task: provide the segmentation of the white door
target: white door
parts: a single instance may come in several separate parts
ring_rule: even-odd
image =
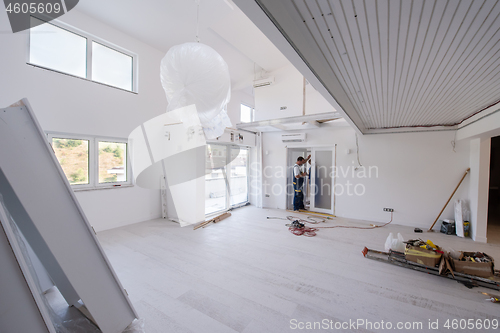
[[[333,215],[334,199],[334,183],[335,147],[327,147],[325,148],[312,148],[311,180],[310,199],[310,210],[316,212],[331,214]]]

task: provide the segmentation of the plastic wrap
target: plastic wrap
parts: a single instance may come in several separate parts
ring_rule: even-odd
[[[455,203],[454,207],[455,217],[456,235],[460,237],[464,237],[465,236],[464,231],[464,222],[468,220],[469,210],[465,201],[461,200],[456,200]]]
[[[212,139],[222,135],[225,128],[231,126],[225,107],[230,99],[230,77],[227,64],[219,54],[209,46],[199,43],[186,43],[172,47],[161,61],[161,80],[168,102],[167,112],[195,104],[198,116],[207,138]],[[183,122],[191,123],[187,117]]]
[[[201,43],[186,43],[172,47],[161,61],[161,80],[168,102],[167,112],[146,122],[132,131],[128,139],[133,172],[137,185],[146,188],[160,188],[159,179],[166,179],[177,217],[182,226],[200,222],[205,218],[204,203],[205,169],[202,164],[194,162],[206,161],[206,139],[217,138],[223,134],[226,127],[230,127],[231,123],[226,111],[226,106],[230,98],[230,78],[227,65],[221,56],[211,48]],[[217,168],[222,168],[228,163],[212,163],[210,156],[210,172],[214,168],[212,164],[217,164]],[[190,200],[185,200],[186,193],[191,193]]]

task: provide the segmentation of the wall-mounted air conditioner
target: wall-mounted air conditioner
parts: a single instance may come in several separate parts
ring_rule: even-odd
[[[256,88],[262,87],[269,86],[273,84],[275,80],[274,81],[274,77],[269,77],[267,78],[261,79],[253,81],[253,87]]]
[[[282,141],[283,143],[298,142],[305,142],[306,140],[306,133],[287,133],[281,135]]]

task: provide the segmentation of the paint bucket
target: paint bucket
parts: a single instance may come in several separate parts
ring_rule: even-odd
[[[464,233],[464,237],[469,237],[470,233],[470,222],[463,222]]]

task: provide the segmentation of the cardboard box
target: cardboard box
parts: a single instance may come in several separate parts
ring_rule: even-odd
[[[439,264],[441,260],[442,254],[434,251],[425,249],[418,247],[408,245],[405,251],[405,256],[406,260],[418,263],[427,266],[434,267]]]
[[[453,277],[455,276],[454,273],[452,266],[450,262],[451,260],[448,254],[446,252],[444,255],[443,253],[439,266],[439,274],[442,275],[446,276],[449,274],[453,275]]]
[[[494,261],[491,257],[484,253],[485,256],[492,260],[489,262],[481,262],[465,261],[459,260],[464,257],[473,256],[475,252],[460,252],[459,259],[451,257],[451,263],[454,271],[457,272],[480,277],[488,278],[494,276]]]

